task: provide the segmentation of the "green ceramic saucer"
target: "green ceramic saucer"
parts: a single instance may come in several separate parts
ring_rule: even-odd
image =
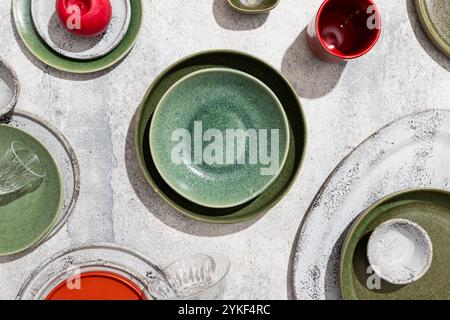
[[[116,48],[107,55],[95,60],[82,61],[63,57],[48,47],[35,30],[31,15],[31,0],[13,0],[12,7],[15,24],[18,32],[23,42],[30,52],[37,58],[44,63],[56,69],[68,72],[77,73],[89,73],[102,70],[112,66],[120,61],[132,48],[136,40],[140,30],[143,12],[141,0],[130,0],[131,6],[131,21],[127,32],[124,38]]]
[[[41,184],[37,189],[14,200],[9,201],[0,205],[0,256],[8,255],[20,252],[29,248],[35,245],[42,240],[52,229],[56,222],[63,203],[63,184],[59,169],[55,161],[43,145],[34,138],[21,130],[5,125],[0,125],[0,155],[5,152],[13,141],[19,141],[25,144],[37,154],[45,167],[46,175]]]
[[[416,6],[419,18],[425,31],[436,46],[450,58],[450,1],[446,0],[416,0]]]
[[[280,0],[257,0],[253,0],[257,4],[252,6],[252,5],[245,6],[245,1],[248,1],[250,4],[252,0],[233,0],[228,0],[228,2],[232,8],[239,12],[246,14],[260,14],[268,12],[272,10],[279,4]]]
[[[252,56],[240,52],[225,50],[215,50],[195,54],[184,59],[167,68],[154,82],[147,92],[136,114],[135,141],[135,146],[137,158],[142,171],[148,183],[168,204],[184,214],[192,218],[213,223],[233,223],[245,221],[264,214],[280,201],[289,190],[296,179],[303,161],[306,145],[306,125],[305,118],[297,96],[293,88],[277,70],[264,62]],[[260,195],[248,203],[234,208],[216,209],[200,206],[184,198],[167,185],[158,172],[154,164],[148,141],[150,126],[150,120],[157,105],[162,97],[171,86],[186,75],[199,70],[219,67],[224,67],[236,69],[248,73],[262,81],[275,93],[282,104],[290,124],[290,142],[288,154],[285,165],[277,179]]]
[[[450,267],[450,257],[449,253],[450,243],[450,192],[438,190],[420,189],[404,191],[389,196],[376,203],[357,219],[349,232],[342,248],[341,265],[341,290],[344,299],[378,300],[385,299],[391,300],[430,299],[450,299],[450,279],[447,275]],[[402,286],[393,285],[381,280],[379,289],[369,289],[367,283],[373,288],[374,276],[370,271],[367,256],[367,243],[371,233],[376,227],[389,220],[398,218],[408,219],[420,225],[430,236],[433,246],[433,262],[427,273],[416,282]]]
[[[264,191],[276,178],[284,165],[287,155],[289,143],[289,126],[283,107],[273,92],[261,81],[243,72],[230,69],[211,68],[194,72],[180,80],[169,89],[161,100],[153,116],[150,132],[150,147],[154,162],[160,174],[171,188],[187,199],[200,205],[213,208],[225,208],[237,206],[249,201]],[[276,154],[271,154],[276,143]],[[271,163],[265,162],[268,155]],[[240,147],[238,140],[243,140]]]

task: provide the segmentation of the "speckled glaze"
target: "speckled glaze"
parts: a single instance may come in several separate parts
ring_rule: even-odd
[[[130,24],[131,18],[131,8],[129,0],[111,0],[113,12],[110,24],[104,33],[95,37],[79,37],[68,32],[61,24],[55,10],[55,1],[43,0],[32,0],[31,10],[33,23],[39,35],[45,42],[48,46],[58,53],[66,57],[81,60],[88,60],[103,57],[117,47],[124,38]]]
[[[435,45],[450,58],[450,2],[447,0],[416,0],[416,6],[419,18],[426,32]]]
[[[235,10],[241,13],[248,14],[261,14],[269,12],[272,10],[279,4],[280,0],[261,0],[262,3],[254,6],[245,6],[242,2],[241,0],[227,0],[231,7]]]
[[[284,111],[278,99],[263,82],[245,73],[229,69],[212,68],[195,72],[185,77],[172,86],[161,100],[153,116],[150,131],[150,147],[157,169],[168,185],[185,198],[200,205],[215,208],[224,208],[237,206],[249,201],[261,193],[276,179],[286,160],[289,143],[289,125]],[[260,129],[270,130],[275,129],[279,130],[278,156],[279,166],[273,175],[262,175],[261,170],[269,166],[260,162],[257,153],[256,164],[251,164],[249,158],[245,158],[245,164],[238,164],[236,154],[233,158],[235,164],[225,164],[227,143],[226,134],[227,129],[237,130]],[[206,130],[215,129],[220,131],[223,139],[223,164],[207,164],[204,159],[200,164],[194,163],[192,147],[191,163],[175,164],[172,158],[172,150],[179,142],[172,142],[172,133],[178,129],[187,129],[194,140],[195,135],[195,122],[202,122],[202,135]],[[271,141],[261,141],[257,144],[266,143],[268,151],[272,150]],[[202,148],[206,148],[209,143],[204,143]]]
[[[142,0],[130,0],[131,10],[131,20],[128,30],[123,39],[117,47],[108,54],[100,58],[93,60],[78,60],[65,57],[50,49],[35,30],[31,15],[31,0],[13,0],[12,7],[14,22],[20,37],[24,44],[35,57],[44,63],[56,69],[73,73],[90,73],[102,70],[112,66],[119,62],[132,48],[138,36],[140,29],[143,15],[142,8]]]
[[[381,278],[392,284],[399,285],[405,285],[416,281],[422,277],[428,270],[431,265],[433,253],[431,239],[425,230],[418,224],[406,219],[392,219],[381,224],[374,230],[370,236],[367,248],[367,257],[372,270]]]
[[[341,247],[349,227],[356,218],[369,207],[383,197],[398,191],[413,188],[427,188],[450,189],[450,177],[447,169],[450,162],[450,112],[443,110],[430,110],[411,115],[389,124],[367,139],[342,161],[328,178],[311,204],[302,223],[295,246],[295,255],[293,263],[293,287],[297,299],[340,299],[339,270]]]
[[[341,265],[341,287],[343,298],[348,299],[379,300],[383,299],[394,300],[413,300],[450,299],[450,280],[447,275],[450,264],[450,258],[448,252],[450,241],[448,235],[450,231],[450,192],[441,190],[427,189],[416,189],[399,192],[384,198],[369,208],[364,214],[360,216],[350,230],[343,245]],[[391,284],[381,280],[379,289],[369,289],[366,283],[373,283],[370,277],[373,273],[368,274],[367,269],[369,265],[366,253],[367,239],[376,227],[392,219],[407,219],[421,226],[429,236],[433,245],[432,255],[433,259],[431,266],[424,276],[412,283],[404,285]],[[430,254],[431,248],[425,249]],[[426,243],[421,245],[427,247]]]
[[[62,178],[57,165],[55,161],[45,147],[37,140],[23,131],[7,125],[0,124],[0,154],[4,153],[13,141],[18,141],[22,142],[35,152],[39,157],[46,171],[46,175],[37,189],[33,191],[20,196],[12,198],[0,204],[0,215],[2,223],[0,225],[0,256],[8,255],[24,251],[37,243],[48,234],[49,234],[57,220],[59,214],[63,204],[63,185]]]
[[[235,223],[245,221],[264,214],[283,198],[294,182],[302,164],[305,152],[307,135],[305,119],[299,100],[294,90],[284,77],[275,69],[264,62],[256,58],[241,52],[228,50],[214,50],[195,54],[184,59],[167,68],[154,82],[147,92],[137,112],[135,134],[135,146],[137,158],[142,171],[148,183],[168,204],[189,217],[200,220],[213,223]],[[183,77],[195,71],[214,67],[226,67],[246,72],[264,82],[276,95],[282,104],[290,125],[290,144],[285,166],[276,180],[260,195],[251,202],[239,207],[226,209],[214,209],[197,205],[180,196],[166,184],[157,171],[150,150],[148,140],[150,120],[161,98],[170,87]]]
[[[15,72],[12,68],[7,62],[0,58],[0,119],[12,110],[15,106],[17,102],[19,96],[20,90],[20,86],[19,81]]]

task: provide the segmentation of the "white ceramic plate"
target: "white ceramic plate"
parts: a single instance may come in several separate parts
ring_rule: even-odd
[[[356,217],[382,197],[401,190],[413,188],[427,188],[450,189],[450,172],[448,168],[450,161],[450,111],[438,110],[430,110],[403,118],[388,125],[365,141],[339,164],[316,196],[307,213],[298,236],[293,264],[293,291],[297,299],[340,299],[339,273],[340,251],[347,230]]]
[[[54,0],[32,0],[32,5],[31,7],[33,22],[38,33],[48,46],[58,53],[66,57],[81,60],[89,60],[99,58],[106,55],[117,47],[124,37],[128,29],[131,18],[131,6],[129,0],[111,0],[112,10],[112,20],[107,30],[101,35],[90,38],[85,38],[79,37],[68,32],[60,23],[56,13]]]

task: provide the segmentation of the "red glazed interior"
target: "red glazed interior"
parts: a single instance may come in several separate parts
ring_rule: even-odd
[[[67,11],[68,6],[75,5],[79,7],[81,12],[81,15],[85,15],[90,10],[91,6],[91,0],[65,0],[64,4]]]
[[[317,34],[322,46],[331,54],[344,59],[351,59],[359,57],[365,54],[373,48],[380,36],[381,32],[381,17],[378,9],[375,5],[372,0],[326,0],[322,5],[317,16],[316,24]],[[369,28],[368,22],[375,22],[378,24],[378,28]],[[374,9],[368,13],[369,6]],[[375,21],[372,16],[375,15]]]

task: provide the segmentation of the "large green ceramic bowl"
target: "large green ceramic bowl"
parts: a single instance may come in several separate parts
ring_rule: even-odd
[[[424,29],[427,34],[436,46],[450,58],[450,0],[416,0],[416,6],[418,15]]]
[[[0,155],[7,151],[13,141],[19,141],[23,143],[38,155],[46,171],[46,175],[39,187],[35,190],[19,197],[10,197],[4,201],[0,201],[0,256],[9,255],[23,251],[35,245],[45,238],[52,229],[56,222],[63,203],[63,184],[59,169],[55,161],[43,145],[34,138],[26,133],[16,128],[0,124]]]
[[[106,69],[117,63],[128,54],[137,39],[140,29],[143,15],[142,0],[130,0],[131,6],[131,21],[127,32],[124,38],[116,48],[107,55],[97,59],[93,60],[82,61],[65,57],[52,50],[41,38],[34,27],[31,14],[31,0],[12,0],[12,7],[14,22],[20,37],[27,48],[35,57],[47,65],[59,70],[74,73],[90,73]]]
[[[277,97],[263,82],[241,71],[223,68],[212,68],[195,72],[176,82],[160,101],[152,120],[150,131],[150,147],[154,162],[160,174],[171,188],[187,199],[200,205],[213,208],[224,208],[237,206],[247,202],[263,192],[277,177],[286,160],[289,143],[289,125],[283,108]]]
[[[400,192],[380,200],[359,217],[350,230],[343,245],[341,255],[341,290],[344,299],[379,300],[407,300],[450,299],[450,279],[448,271],[450,267],[450,192],[441,190],[419,189]],[[416,282],[401,286],[391,284],[383,280],[379,282],[369,267],[367,255],[367,244],[372,231],[381,224],[389,220],[398,218],[410,220],[421,226],[430,236],[433,246],[433,262],[426,274]]]
[[[296,180],[304,158],[307,136],[305,117],[295,91],[285,78],[274,68],[257,58],[241,52],[226,50],[214,50],[195,54],[184,59],[167,68],[153,83],[148,90],[136,114],[135,145],[137,159],[147,182],[168,204],[184,214],[192,218],[213,223],[233,223],[245,221],[264,214],[282,199]],[[193,72],[209,68],[217,68],[220,67],[231,68],[245,72],[264,82],[275,94],[282,104],[290,124],[290,135],[288,155],[284,166],[279,176],[264,192],[248,203],[233,208],[219,209],[210,208],[198,205],[181,196],[168,185],[160,175],[155,166],[148,142],[150,123],[153,113],[161,98],[174,83]]]
[[[228,0],[228,2],[233,9],[241,13],[248,14],[259,14],[266,13],[272,10],[279,4],[280,0],[261,0],[261,2],[260,3],[253,6],[247,6],[242,3],[244,1],[238,0]]]

